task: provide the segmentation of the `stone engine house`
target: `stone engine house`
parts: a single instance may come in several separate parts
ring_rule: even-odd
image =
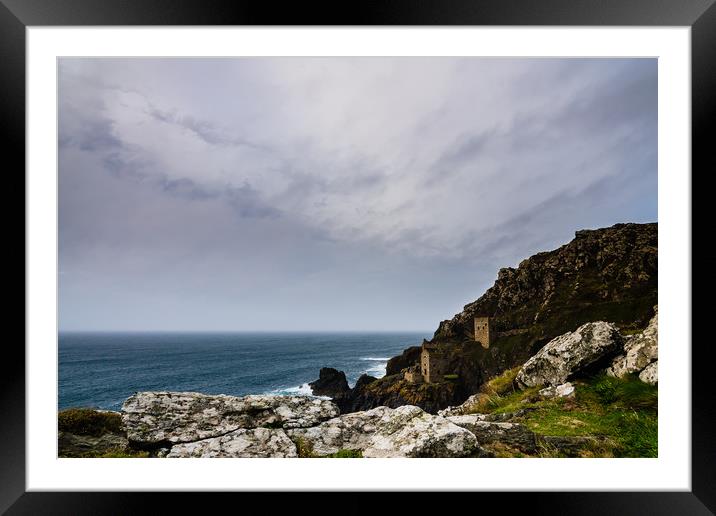
[[[436,344],[424,341],[422,347],[420,358],[420,362],[403,370],[403,378],[410,383],[414,384],[431,383],[437,383],[444,380],[444,375],[448,373],[447,368],[447,359],[443,350]]]
[[[404,379],[410,383],[415,384],[419,384],[423,383],[424,379],[419,365],[414,365],[404,370]]]
[[[480,343],[485,348],[489,348],[492,341],[493,336],[491,331],[490,318],[486,316],[479,316],[474,318],[474,340]]]
[[[403,370],[403,378],[410,383],[414,384],[429,383],[435,383],[443,381],[445,375],[449,373],[448,368],[447,358],[444,352],[438,344],[425,341],[423,341],[419,365],[414,365]],[[480,343],[485,348],[489,348],[494,336],[491,330],[490,319],[488,316],[474,316],[473,340]]]
[[[426,383],[433,383],[442,381],[444,376],[447,372],[447,363],[445,355],[438,345],[425,342],[422,347],[420,366],[420,371],[422,375],[423,379]]]

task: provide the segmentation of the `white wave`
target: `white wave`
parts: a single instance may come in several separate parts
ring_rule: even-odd
[[[332,398],[324,396],[314,396],[311,388],[307,382],[298,386],[282,388],[278,388],[264,393],[267,395],[271,395],[308,396],[328,400]]]
[[[290,387],[285,389],[285,392],[296,395],[312,395],[312,390],[308,383],[304,383],[299,386],[295,387]]]
[[[383,362],[374,365],[363,372],[365,373],[378,378],[385,376],[387,364],[387,362]]]
[[[360,360],[365,361],[374,361],[387,362],[389,359],[389,357],[361,357]]]

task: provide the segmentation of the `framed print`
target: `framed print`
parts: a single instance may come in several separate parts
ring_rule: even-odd
[[[673,2],[656,7],[640,2],[523,2],[389,3],[367,7],[351,19],[329,8],[274,10],[249,4],[66,2],[2,2],[3,108],[11,150],[26,172],[26,340],[4,382],[2,506],[9,514],[66,513],[141,512],[143,491],[160,491],[162,508],[174,491],[481,491],[480,496],[507,496],[546,511],[708,514],[716,506],[709,350],[693,332],[710,303],[692,303],[692,277],[712,264],[692,257],[695,230],[711,217],[693,209],[692,192],[714,160],[705,133],[714,115],[716,9],[711,1]],[[711,290],[713,279],[699,276],[694,292]]]

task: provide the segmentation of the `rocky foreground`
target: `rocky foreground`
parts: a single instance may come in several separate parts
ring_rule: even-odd
[[[431,414],[414,405],[405,405],[394,408],[383,406],[344,414],[334,401],[306,396],[230,396],[183,392],[138,392],[125,401],[120,414],[88,410],[60,413],[59,456],[150,457],[185,458],[193,457],[280,458],[313,457],[468,457],[652,455],[655,451],[655,442],[635,442],[630,432],[644,432],[643,425],[655,425],[655,393],[658,347],[657,318],[655,314],[644,331],[625,336],[611,323],[600,321],[588,323],[549,342],[525,363],[494,378],[462,404]],[[621,415],[614,422],[614,431],[626,433],[609,435],[610,427],[597,425]],[[329,391],[338,378],[328,376],[319,388]]]
[[[364,457],[369,458],[422,457],[426,458],[495,457],[494,446],[516,450],[526,455],[537,453],[541,443],[557,444],[567,456],[573,456],[586,439],[539,435],[513,420],[525,412],[502,414],[460,414],[460,408],[442,415],[432,415],[417,407],[407,405],[394,409],[383,407],[338,416],[336,405],[329,401],[308,397],[252,396],[241,397],[211,396],[195,393],[142,392],[126,401],[121,417],[124,432],[108,433],[93,439],[61,431],[60,456],[98,457],[230,458]]]
[[[114,451],[126,454],[141,450],[145,456],[176,458],[199,457],[277,458],[348,456],[377,457],[458,457],[482,455],[476,435],[446,418],[429,414],[414,406],[405,406],[395,409],[380,407],[369,411],[340,415],[337,406],[330,401],[306,396],[215,396],[186,392],[139,392],[125,401],[120,416],[123,435],[112,438],[112,444],[120,448]],[[70,440],[68,432],[61,432],[61,444]]]

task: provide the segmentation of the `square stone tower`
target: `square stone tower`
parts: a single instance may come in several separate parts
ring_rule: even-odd
[[[490,325],[490,318],[486,316],[480,316],[474,318],[474,340],[481,343],[484,348],[489,348],[492,339]]]
[[[442,351],[437,345],[433,344],[424,343],[421,355],[421,371],[424,382],[429,383],[434,383],[441,382],[446,371],[446,360]]]

